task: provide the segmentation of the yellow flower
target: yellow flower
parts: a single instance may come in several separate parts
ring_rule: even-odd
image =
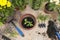
[[[7,7],[11,7],[11,2],[9,1],[7,1]]]
[[[7,0],[1,0],[0,3],[1,6],[5,6],[7,4]]]
[[[2,2],[2,1],[3,0],[0,0],[0,6]]]

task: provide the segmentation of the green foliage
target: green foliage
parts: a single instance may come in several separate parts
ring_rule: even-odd
[[[39,9],[41,5],[44,1],[45,0],[32,0],[32,9],[37,10]]]
[[[26,0],[12,0],[12,5],[13,3],[14,7],[18,7],[20,10],[24,10],[27,3]]]
[[[13,4],[9,7],[3,8],[3,6],[1,10],[0,8],[0,24],[3,24],[4,24],[7,18],[8,17],[13,15],[14,13],[13,14],[14,11]],[[0,25],[0,26],[1,26],[2,25]]]
[[[50,0],[47,0],[49,4],[48,3],[48,7],[47,5],[48,10],[54,11],[58,11],[59,13],[60,8],[60,4],[56,4],[56,2],[50,2]]]
[[[48,6],[48,10],[54,10],[56,8],[56,4],[53,2],[54,3],[49,3]]]
[[[1,23],[0,21],[0,28],[3,24],[2,21]]]
[[[18,33],[15,31],[14,31],[10,33],[10,36],[13,37],[17,37]]]
[[[38,17],[39,20],[43,21],[47,20],[48,16],[46,15],[42,15],[41,13]]]
[[[5,29],[5,33],[8,34],[9,33],[11,37],[17,37],[18,33],[14,30],[12,30],[13,28],[12,29],[8,27]]]
[[[33,26],[32,22],[31,22],[26,19],[25,18],[24,23],[25,25],[29,26]]]
[[[5,23],[5,22],[8,17],[13,15],[14,13],[13,12],[15,11],[11,8],[8,8],[0,10],[0,22]]]

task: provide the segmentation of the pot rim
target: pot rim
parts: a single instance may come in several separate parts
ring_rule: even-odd
[[[36,18],[31,14],[25,14],[21,16],[19,22],[19,26],[20,24],[21,28],[29,30],[30,29],[34,28],[34,27],[36,24]],[[28,29],[23,27],[21,23],[22,21],[25,17],[30,17],[34,20],[34,24],[35,23],[33,27]]]

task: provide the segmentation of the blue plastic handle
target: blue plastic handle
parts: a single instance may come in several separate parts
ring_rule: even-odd
[[[21,36],[24,36],[24,33],[17,27],[15,27],[18,32]]]
[[[58,38],[58,40],[60,40],[60,35],[57,31],[56,34]]]

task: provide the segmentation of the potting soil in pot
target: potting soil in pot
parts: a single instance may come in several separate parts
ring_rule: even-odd
[[[34,24],[34,20],[30,17],[25,17],[22,21],[22,25],[23,27],[28,29],[33,27],[35,23]]]

